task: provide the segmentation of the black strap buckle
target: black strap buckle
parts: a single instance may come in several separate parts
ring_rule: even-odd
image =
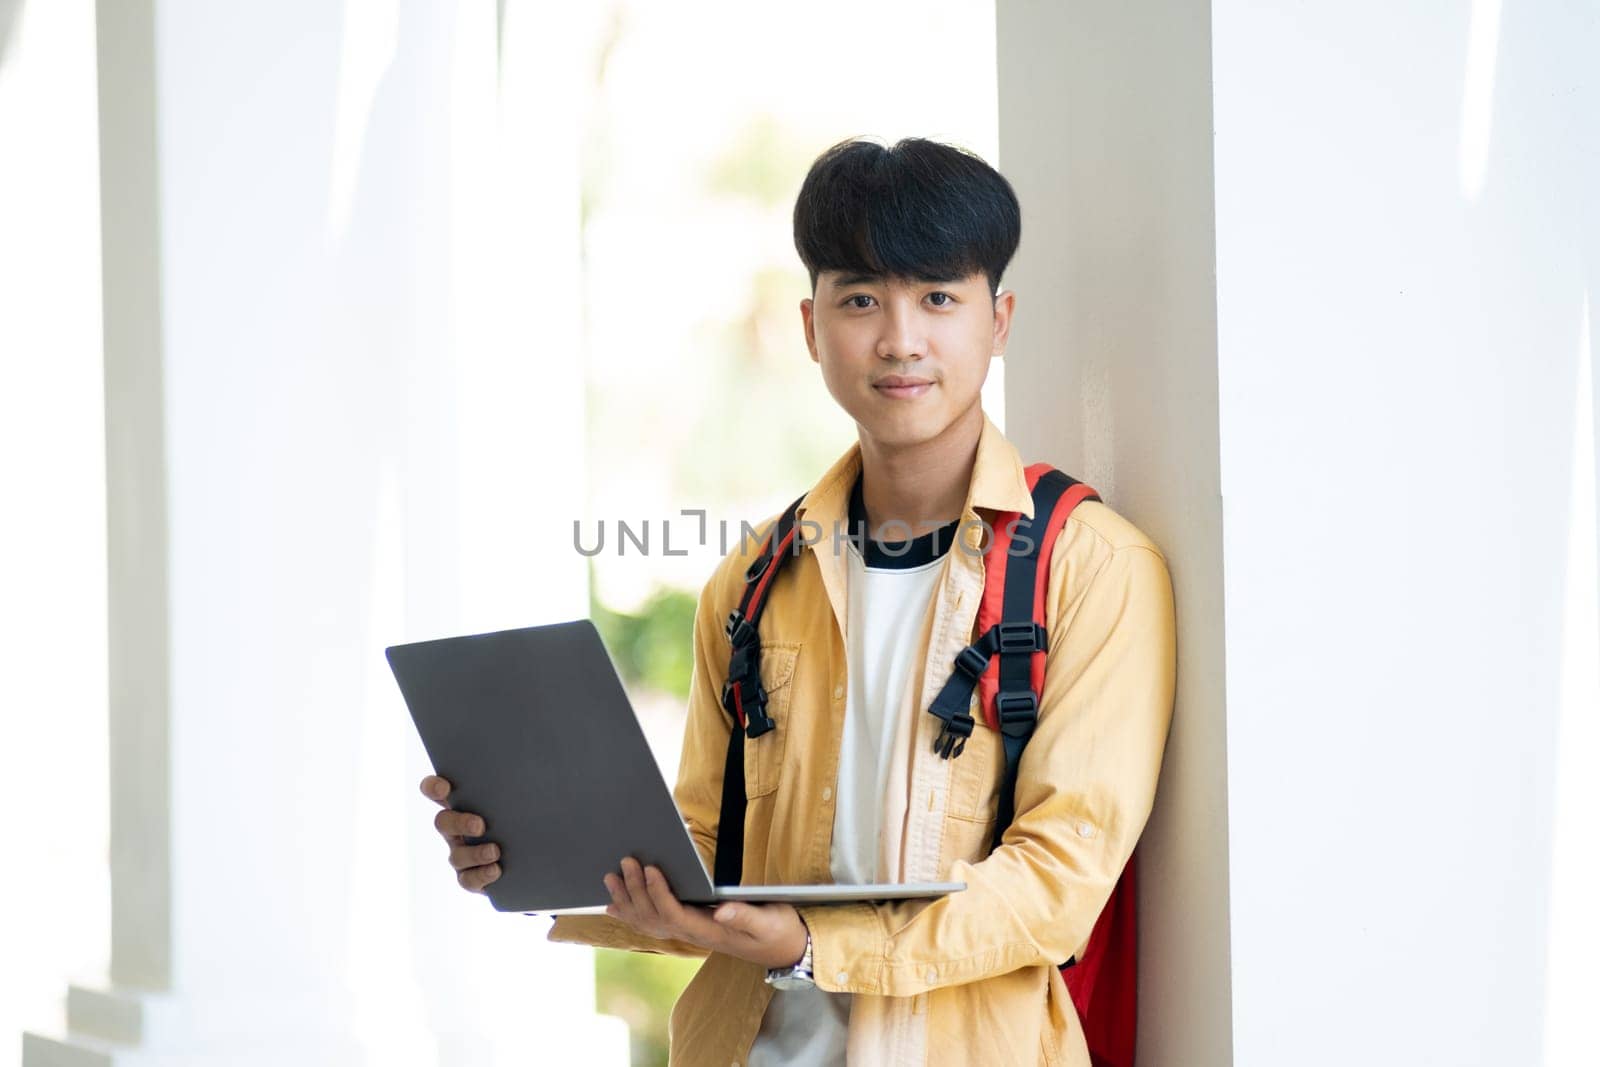
[[[1038,699],[1032,691],[999,692],[995,699],[995,707],[1001,732],[1011,737],[1025,737],[1030,734],[1037,717]]]
[[[989,663],[989,656],[985,654],[974,645],[967,645],[957,655],[954,662],[955,667],[974,680],[978,679],[983,673]]]
[[[746,737],[752,739],[775,729],[775,721],[766,713],[767,695],[764,688],[758,686],[759,701],[752,707],[747,705],[747,712],[745,730]]]
[[[755,738],[775,728],[775,722],[767,713],[768,694],[758,680],[753,680],[748,676],[730,678],[724,682],[721,698],[723,708],[737,724],[742,722],[746,738]]]
[[[966,740],[972,733],[974,726],[974,720],[963,712],[944,720],[944,725],[934,744],[934,750],[943,760],[957,757],[963,752]]]
[[[751,622],[739,609],[735,608],[730,613],[724,628],[725,632],[733,648],[741,648],[747,645],[757,637],[757,629]]]
[[[1023,621],[1004,621],[997,624],[1000,653],[1013,653],[1043,651],[1047,646],[1047,632],[1033,620]]]

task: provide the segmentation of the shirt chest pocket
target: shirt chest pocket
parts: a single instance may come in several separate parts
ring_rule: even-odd
[[[794,690],[794,675],[800,644],[796,642],[762,642],[760,672],[763,687],[767,695],[767,713],[774,720],[775,728],[755,738],[745,740],[744,768],[746,796],[752,798],[770,794],[777,789],[790,728],[789,712]]]
[[[969,705],[968,713],[974,720],[974,726],[961,754],[951,761],[951,790],[946,811],[950,816],[976,822],[992,822],[997,814],[999,785],[1004,763],[1004,751],[999,733],[986,724],[976,694]]]

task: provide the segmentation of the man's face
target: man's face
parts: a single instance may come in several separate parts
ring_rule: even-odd
[[[853,417],[862,433],[882,446],[903,447],[930,441],[975,408],[992,359],[1004,350],[1015,298],[1009,291],[992,299],[985,275],[979,272],[957,281],[924,281],[828,271],[820,272],[814,297],[800,302],[808,346],[832,396]],[[921,383],[896,387],[899,379]]]

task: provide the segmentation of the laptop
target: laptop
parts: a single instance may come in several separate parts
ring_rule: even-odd
[[[434,770],[453,784],[449,806],[481,815],[486,833],[466,842],[498,841],[502,875],[484,890],[497,911],[534,914],[600,910],[610,901],[602,880],[626,855],[660,868],[679,900],[704,906],[727,900],[816,904],[935,897],[965,889],[964,882],[714,886],[648,745],[613,662],[591,620],[584,618],[552,624],[390,646],[385,653]]]

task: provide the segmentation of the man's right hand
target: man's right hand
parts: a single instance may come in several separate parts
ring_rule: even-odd
[[[436,775],[427,775],[420,783],[421,792],[443,808],[435,817],[434,826],[449,846],[449,862],[455,870],[458,884],[469,891],[482,893],[487,885],[495,881],[501,874],[499,845],[493,841],[472,845],[464,843],[464,837],[484,834],[485,825],[481,817],[473,813],[449,809],[447,800],[452,788],[450,781]]]

